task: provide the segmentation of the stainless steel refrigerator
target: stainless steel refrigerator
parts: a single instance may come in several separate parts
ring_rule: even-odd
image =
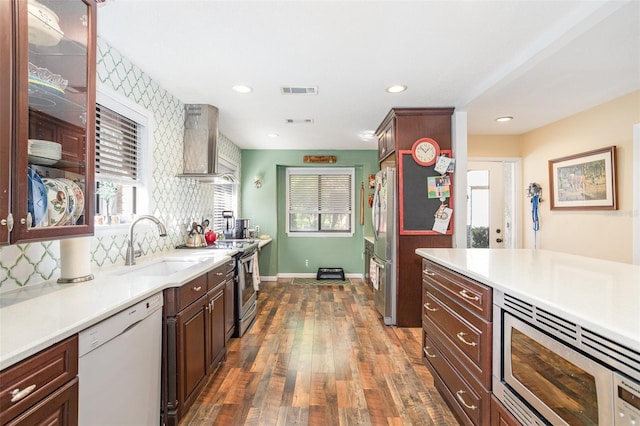
[[[396,178],[396,168],[385,168],[376,173],[376,179],[372,212],[372,216],[374,239],[374,255],[371,260],[373,277],[374,299],[376,307],[383,317],[385,324],[390,325],[396,324],[396,239],[397,209]]]

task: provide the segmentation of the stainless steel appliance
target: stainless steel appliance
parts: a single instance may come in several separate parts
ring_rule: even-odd
[[[372,221],[374,237],[374,255],[370,262],[375,265],[374,290],[374,299],[376,307],[381,314],[386,325],[396,325],[396,276],[395,272],[396,264],[396,233],[397,219],[396,168],[384,168],[376,174],[374,197],[372,213]]]
[[[590,330],[529,303],[494,289],[493,392],[508,410],[524,425],[600,425],[631,426],[640,421],[640,354]]]
[[[236,257],[237,278],[236,299],[237,297],[236,308],[237,315],[236,330],[237,337],[242,336],[245,332],[254,322],[257,312],[257,292],[254,287],[253,282],[253,278],[255,263],[255,254],[259,244],[255,242],[247,245]]]
[[[245,239],[249,238],[249,233],[248,231],[250,227],[249,222],[250,224],[250,219],[244,219],[240,218],[235,220],[235,226],[233,236],[233,238],[238,239]]]

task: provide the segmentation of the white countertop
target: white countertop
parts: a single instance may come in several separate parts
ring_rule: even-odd
[[[503,292],[546,309],[580,325],[586,327],[634,350],[640,351],[640,266],[543,250],[471,249],[431,249],[425,248],[414,251],[419,255]]]
[[[53,344],[77,333],[150,296],[167,288],[179,286],[230,260],[237,250],[220,250],[196,249],[172,251],[158,256],[148,256],[137,259],[137,266],[118,266],[94,271],[95,280],[76,284],[57,284],[55,280],[0,294],[0,370],[5,368]],[[124,276],[117,275],[124,272],[135,271],[162,260],[190,260],[198,263],[166,276],[145,276],[142,271]]]

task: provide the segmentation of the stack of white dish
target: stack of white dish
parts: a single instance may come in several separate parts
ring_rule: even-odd
[[[45,165],[52,165],[56,163],[61,159],[62,149],[62,145],[59,143],[50,141],[33,139],[28,139],[28,157],[30,162],[34,164]]]
[[[51,9],[34,0],[28,0],[28,11],[29,15],[28,22],[28,27],[29,43],[41,46],[55,46],[62,40],[64,34],[59,25],[59,18]]]

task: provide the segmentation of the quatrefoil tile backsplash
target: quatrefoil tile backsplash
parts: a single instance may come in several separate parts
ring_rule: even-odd
[[[168,234],[166,238],[160,238],[152,227],[140,226],[136,233],[136,242],[140,243],[144,254],[149,255],[171,250],[177,245],[183,243],[187,224],[195,217],[211,217],[213,210],[213,186],[175,176],[182,171],[182,153],[184,125],[184,103],[161,87],[144,72],[105,41],[99,38],[97,46],[97,84],[125,96],[152,113],[155,121],[152,173],[153,189],[151,196],[153,208],[152,214],[157,216],[165,223]],[[60,258],[59,240],[0,247],[0,293],[28,285],[59,278]],[[96,226],[96,235],[91,238],[92,266],[100,268],[123,263],[127,242],[128,226],[122,226],[112,230],[105,231]],[[219,137],[219,156],[240,168],[241,150],[223,134]]]

